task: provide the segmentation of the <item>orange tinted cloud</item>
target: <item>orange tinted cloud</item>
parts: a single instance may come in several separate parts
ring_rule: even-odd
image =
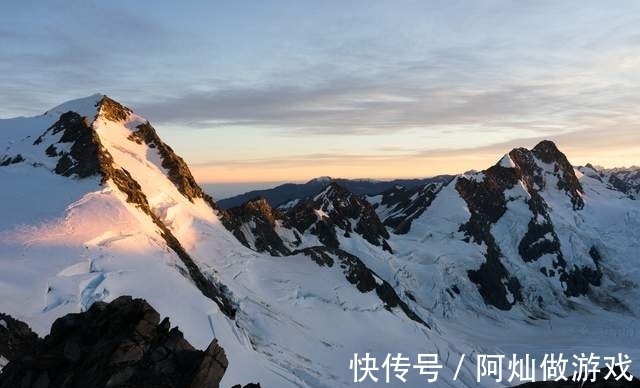
[[[328,175],[333,177],[352,178],[374,178],[379,179],[423,177],[441,174],[455,174],[474,169],[481,170],[493,165],[506,153],[516,147],[531,148],[544,138],[529,138],[465,149],[440,149],[408,152],[404,154],[387,155],[365,154],[317,154],[286,156],[275,158],[222,161],[195,165],[191,167],[195,177],[202,182],[249,182],[272,181],[303,181],[315,177]],[[627,166],[640,164],[640,131],[630,130],[618,130],[615,137],[604,131],[583,131],[551,137],[574,165],[583,165],[587,163],[608,167]]]

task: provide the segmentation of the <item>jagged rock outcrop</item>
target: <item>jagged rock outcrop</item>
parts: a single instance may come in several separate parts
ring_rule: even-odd
[[[92,125],[94,120],[99,116],[112,121],[124,121],[132,111],[104,95],[96,104],[96,117],[82,117],[78,112],[69,111],[62,114],[58,120],[34,141],[32,145],[38,145],[46,141],[50,141],[56,135],[61,134],[56,142],[49,144],[45,151],[46,155],[51,158],[58,158],[54,172],[64,176],[75,176],[82,178],[97,175],[103,175],[103,184],[106,179],[113,162],[111,156],[103,146],[99,137]]]
[[[15,335],[11,338],[29,337],[21,351],[10,354],[9,362],[0,375],[0,387],[5,388],[23,387],[28,388],[86,387],[191,388],[217,387],[228,365],[224,351],[214,340],[205,351],[195,350],[183,337],[177,327],[172,328],[167,317],[161,321],[158,313],[143,300],[122,296],[110,303],[96,302],[87,312],[67,315],[55,321],[48,336],[38,342],[35,346],[31,345],[33,334]],[[27,332],[23,327],[18,333]],[[0,340],[6,339],[0,335]]]
[[[185,197],[192,201],[196,198],[203,198],[205,194],[193,177],[187,165],[182,158],[175,153],[172,148],[162,141],[155,130],[148,121],[136,126],[136,130],[129,135],[128,139],[139,144],[144,143],[149,147],[157,150],[162,161],[161,164],[163,168],[167,169],[167,177]],[[130,109],[111,99],[105,96],[97,103],[98,113],[99,116],[111,121],[125,121],[132,112]]]
[[[104,148],[98,135],[93,127],[94,120],[103,120],[115,122],[125,122],[133,112],[128,108],[104,95],[95,105],[96,111],[95,117],[85,117],[76,112],[70,111],[63,113],[58,120],[34,141],[33,145],[38,145],[46,141],[51,141],[54,136],[62,133],[58,140],[48,145],[45,150],[46,156],[59,159],[54,170],[57,174],[82,178],[102,174],[104,183],[110,173],[112,158]],[[166,169],[168,178],[186,198],[192,201],[196,198],[204,198],[205,194],[196,182],[184,160],[179,156],[165,143],[161,140],[150,123],[147,121],[136,126],[136,130],[129,135],[128,139],[139,144],[144,143],[149,147],[157,150],[161,160],[162,167]],[[15,157],[11,158],[5,157],[1,163],[16,163],[25,159]]]
[[[260,252],[267,252],[275,256],[285,256],[303,254],[309,257],[320,266],[332,267],[337,263],[342,269],[347,280],[363,293],[375,291],[387,309],[399,308],[411,319],[428,327],[427,323],[418,316],[397,294],[391,285],[379,277],[356,256],[341,249],[336,233],[344,233],[346,237],[358,234],[371,243],[390,250],[385,238],[389,236],[373,208],[364,198],[355,195],[333,182],[312,198],[300,202],[285,214],[272,208],[265,199],[259,198],[248,202],[241,206],[221,211],[221,219],[226,228],[232,232],[245,246]],[[305,232],[315,235],[323,245],[297,248]],[[293,241],[287,239],[287,245],[283,240],[284,233],[293,237]]]
[[[391,247],[388,242],[389,234],[376,213],[374,208],[364,197],[355,195],[333,181],[313,197],[301,200],[289,210],[285,212],[272,208],[265,199],[259,198],[249,201],[241,206],[221,211],[221,219],[226,228],[231,231],[238,240],[251,249],[277,256],[287,255],[302,246],[303,235],[308,234],[316,237],[321,244],[332,249],[340,248],[338,234],[348,237],[359,235],[369,243],[391,252]]]
[[[0,313],[0,358],[4,358],[4,360],[13,360],[35,352],[38,347],[40,340],[36,334],[24,323],[6,314]],[[3,365],[0,365],[1,370]]]
[[[397,294],[391,285],[378,276],[361,261],[358,257],[340,249],[334,249],[316,246],[292,252],[295,254],[303,254],[309,257],[317,264],[321,266],[333,267],[337,261],[344,273],[346,279],[357,288],[360,292],[365,293],[375,291],[387,310],[394,308],[400,308],[407,317],[429,328],[431,327],[407,305]]]
[[[117,122],[126,120],[132,112],[132,110],[124,106],[116,101],[112,99],[107,96],[104,96],[95,104],[98,109],[98,115],[99,115],[110,121]]]
[[[110,121],[124,125],[134,115],[131,110],[106,96],[96,95],[97,101],[89,103],[94,107],[90,111],[96,114],[92,117],[84,116],[74,111],[63,112],[56,121],[33,141],[31,145],[44,154],[44,161],[33,161],[34,166],[53,166],[52,171],[59,175],[81,179],[96,176],[101,177],[100,184],[111,183],[126,196],[127,202],[133,204],[150,217],[159,230],[160,235],[183,262],[191,279],[204,295],[216,302],[224,313],[233,319],[235,315],[235,307],[226,293],[223,285],[215,284],[205,276],[172,232],[153,211],[141,186],[128,170],[114,162],[114,158],[101,139],[96,127]],[[185,162],[168,146],[160,139],[147,120],[129,135],[129,140],[142,144],[157,150],[168,178],[186,198],[192,201],[196,198],[201,198],[215,210],[216,205],[212,198],[204,193],[195,181]],[[20,155],[2,160],[8,164],[18,163],[25,159]]]
[[[361,235],[364,239],[373,245],[380,246],[391,253],[392,250],[388,242],[389,234],[385,227],[380,220],[372,205],[361,196],[354,195],[344,188],[333,181],[321,192],[314,197],[301,201],[287,213],[290,224],[301,233],[308,231],[315,236],[325,245],[331,248],[339,248],[339,242],[336,233],[340,233],[349,238],[353,233]]]
[[[616,190],[628,195],[632,199],[638,199],[640,196],[640,167],[636,166],[625,168],[615,168],[609,169],[600,167],[596,167],[588,163],[587,165],[579,169],[583,173],[608,184],[609,188]]]
[[[84,178],[102,173],[104,175],[103,168],[108,168],[111,161],[110,157],[103,147],[97,135],[85,118],[80,117],[76,112],[67,112],[61,116],[60,120],[53,126],[53,133],[59,130],[63,131],[62,137],[60,138],[59,143],[72,143],[71,148],[69,152],[62,151],[56,155],[60,157],[54,171],[59,175],[68,176],[76,175],[80,178]],[[48,147],[49,154],[53,154],[55,151]]]
[[[545,189],[548,180],[554,177],[557,181],[557,188],[567,194],[573,211],[581,211],[585,205],[582,197],[583,189],[571,165],[564,154],[559,151],[553,142],[543,141],[531,150],[520,148],[514,149],[497,164],[471,177],[460,176],[455,183],[456,190],[465,201],[471,214],[469,221],[460,227],[460,231],[465,233],[468,241],[486,245],[485,261],[478,270],[470,270],[468,274],[470,279],[479,286],[479,291],[486,303],[503,310],[510,309],[513,304],[522,301],[522,293],[520,281],[509,273],[502,261],[504,256],[491,231],[492,225],[496,224],[507,210],[507,203],[512,200],[505,194],[521,182],[528,196],[525,201],[531,213],[527,229],[518,246],[518,253],[524,262],[534,262],[545,255],[553,257],[550,268],[541,267],[540,271],[547,277],[557,279],[567,296],[577,296],[586,294],[590,286],[599,286],[601,274],[597,261],[593,260],[593,266],[576,266],[566,262],[562,252],[559,238],[555,231],[549,212],[549,208],[541,193]],[[589,252],[584,252],[585,258]],[[543,302],[540,298],[538,304]]]
[[[264,198],[256,198],[240,206],[225,210],[220,212],[221,220],[227,229],[231,231],[238,240],[244,245],[259,252],[266,252],[274,256],[282,256],[290,254],[291,250],[285,245],[281,237],[276,231],[276,223],[281,222],[286,223],[284,214],[277,210],[272,208]]]
[[[436,182],[408,189],[403,186],[395,186],[382,193],[382,197],[379,203],[375,203],[374,207],[381,218],[384,225],[393,228],[393,233],[398,234],[405,234],[409,232],[412,222],[423,214],[424,212],[431,204],[444,184],[441,182]]]
[[[157,134],[155,130],[148,121],[137,126],[137,130],[133,132],[128,139],[139,144],[143,143],[152,148],[157,149],[162,161],[162,167],[168,170],[167,176],[184,196],[192,201],[196,198],[202,198],[204,195],[203,191],[193,177],[187,165],[182,158],[175,153],[172,148],[162,141]]]
[[[478,270],[469,270],[468,275],[470,280],[478,285],[478,290],[484,299],[486,303],[503,310],[507,310],[518,301],[522,301],[521,286],[517,278],[510,275],[501,261],[502,253],[494,237],[491,233],[491,225],[497,222],[507,209],[504,191],[516,184],[518,178],[515,170],[497,165],[485,170],[483,180],[469,179],[461,176],[456,182],[455,188],[467,204],[471,215],[468,222],[460,226],[460,230],[467,235],[467,240],[480,244],[484,243],[487,247],[486,260]]]
[[[584,191],[578,179],[575,174],[573,167],[566,157],[557,147],[552,141],[545,140],[536,145],[531,151],[534,156],[542,162],[553,166],[553,173],[557,178],[557,188],[563,190],[570,197],[574,210],[581,210],[584,206],[584,202],[582,198]]]
[[[3,156],[2,160],[0,160],[0,166],[8,166],[12,164],[16,164],[24,161],[25,160],[23,156],[20,154],[18,154],[14,156]]]

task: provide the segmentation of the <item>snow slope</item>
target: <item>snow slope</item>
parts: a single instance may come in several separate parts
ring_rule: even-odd
[[[388,241],[394,252],[387,252],[356,233],[350,233],[357,218],[345,221],[328,215],[341,205],[350,194],[332,198],[326,194],[335,191],[329,186],[311,199],[309,214],[315,214],[314,227],[298,219],[301,213],[293,210],[305,200],[300,200],[283,215],[274,215],[267,209],[253,214],[241,232],[255,250],[263,232],[255,228],[262,216],[280,217],[273,229],[289,248],[324,244],[317,230],[335,230],[339,248],[358,257],[383,280],[391,284],[412,310],[416,312],[450,343],[467,343],[476,351],[500,354],[529,353],[539,361],[548,353],[614,355],[621,352],[637,357],[638,334],[635,328],[638,313],[637,292],[639,203],[600,180],[574,170],[551,144],[543,143],[534,152],[518,149],[500,159],[491,170],[461,175],[443,187],[436,186],[427,190],[392,189],[382,195],[370,198],[382,220],[395,219]],[[464,229],[476,214],[490,236],[477,241],[472,229]],[[488,285],[495,294],[504,293],[506,305],[492,306],[493,300],[479,292]],[[492,250],[498,253],[498,267],[482,272]],[[461,182],[472,182],[471,204],[461,195]],[[487,282],[494,272],[501,276],[495,284]],[[503,205],[497,216],[490,211]],[[470,273],[483,273],[475,280]],[[409,226],[400,230],[397,226],[404,224]],[[550,154],[558,159],[549,161]]]
[[[386,353],[391,343],[396,351],[411,352],[449,348],[446,342],[399,311],[386,309],[375,293],[362,293],[346,280],[340,266],[320,266],[304,254],[278,259],[255,253],[241,245],[221,224],[214,210],[203,198],[189,198],[168,178],[157,147],[128,139],[137,126],[147,121],[130,112],[121,120],[111,120],[99,105],[104,96],[95,95],[52,110],[57,114],[72,108],[86,118],[112,162],[112,167],[125,170],[140,187],[152,212],[180,242],[207,277],[216,284],[223,284],[238,309],[234,320],[223,314],[216,303],[202,294],[188,275],[188,269],[168,244],[155,220],[112,179],[101,180],[99,174],[81,179],[74,175],[66,177],[53,172],[59,157],[46,154],[47,145],[56,145],[59,152],[69,152],[74,144],[59,143],[63,132],[53,133],[54,118],[50,112],[24,125],[17,140],[6,147],[6,156],[21,155],[24,160],[0,168],[3,187],[1,204],[4,216],[0,225],[0,309],[27,322],[41,335],[47,333],[53,320],[69,312],[84,310],[95,300],[111,300],[124,293],[145,298],[184,332],[187,339],[196,346],[204,347],[216,336],[227,352],[231,364],[222,384],[231,385],[239,382],[260,381],[266,386],[349,386],[352,378],[347,362],[354,352]],[[0,122],[0,132],[8,136],[15,120]],[[39,136],[44,140],[34,144]]]
[[[520,186],[512,188],[506,213],[491,228],[509,271],[551,303],[537,312],[524,302],[505,312],[486,304],[467,271],[477,270],[487,254],[487,244],[466,241],[460,226],[468,221],[472,212],[456,188],[459,176],[421,204],[407,233],[367,239],[359,232],[335,234],[340,249],[354,255],[355,259],[337,250],[303,250],[279,258],[247,248],[221,223],[222,214],[194,183],[184,164],[154,133],[147,120],[100,94],[63,104],[38,117],[0,120],[0,160],[10,161],[0,168],[0,296],[0,310],[27,322],[41,335],[47,333],[53,320],[69,312],[85,310],[96,300],[110,301],[123,294],[144,298],[183,331],[188,341],[201,348],[217,337],[231,362],[221,386],[258,381],[265,387],[337,387],[370,386],[372,382],[355,383],[349,364],[355,353],[377,357],[379,367],[388,353],[401,353],[416,363],[418,353],[435,353],[443,365],[437,386],[468,387],[506,385],[485,377],[477,384],[474,358],[478,353],[533,355],[541,361],[543,353],[588,351],[608,356],[621,351],[640,361],[638,332],[634,330],[638,308],[637,234],[640,208],[636,202],[582,174],[584,209],[576,214],[564,193],[554,188],[553,170],[541,195],[550,206],[549,214],[567,261],[579,262],[586,241],[594,241],[602,256],[603,284],[578,297],[564,296],[558,282],[549,288],[548,280],[535,275],[540,268],[517,261],[512,247],[531,217],[524,205],[529,191]],[[87,178],[73,172],[83,160],[93,161],[90,155],[78,151],[79,140],[63,141],[76,125],[97,143],[98,162]],[[385,386],[424,387],[426,377],[411,367],[404,383],[392,376],[388,385],[381,370],[377,375]],[[318,200],[315,225],[337,208],[322,195]],[[316,236],[302,230],[302,249],[323,244]],[[213,297],[203,290],[198,273],[221,294]],[[343,227],[355,229],[359,218],[334,218]],[[278,234],[295,240],[291,227],[277,222]],[[470,360],[462,365],[457,382],[453,380],[462,353]],[[333,199],[362,205],[368,206],[347,195]],[[236,313],[231,315],[220,298],[228,300]],[[61,120],[69,110],[78,115]],[[393,252],[381,245],[386,238]],[[480,173],[472,179],[480,181],[486,176]],[[389,305],[391,299],[403,304]],[[367,288],[364,280],[373,279]]]

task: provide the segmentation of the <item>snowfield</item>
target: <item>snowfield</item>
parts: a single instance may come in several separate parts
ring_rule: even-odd
[[[503,381],[498,383],[488,375],[476,382],[478,354],[531,356],[540,364],[545,354],[565,354],[571,370],[572,355],[583,352],[603,357],[626,353],[633,361],[630,370],[640,375],[639,297],[640,203],[587,175],[580,174],[585,208],[577,213],[549,173],[542,196],[552,207],[549,212],[567,262],[582,263],[586,242],[593,242],[602,255],[603,283],[585,296],[565,297],[554,279],[543,276],[536,266],[549,265],[550,257],[542,257],[533,266],[518,259],[518,244],[532,215],[525,202],[529,193],[519,185],[508,192],[507,212],[492,228],[509,272],[520,277],[528,296],[541,295],[547,303],[536,310],[526,301],[505,312],[486,304],[467,275],[484,261],[487,245],[465,242],[459,227],[471,217],[468,207],[455,188],[455,180],[441,190],[430,207],[414,221],[408,234],[390,236],[393,254],[373,245],[357,234],[339,236],[340,248],[356,256],[379,277],[390,284],[403,301],[429,325],[418,324],[398,308],[387,309],[375,291],[362,293],[347,280],[336,256],[334,265],[320,265],[303,253],[277,258],[245,248],[222,224],[217,213],[203,198],[188,199],[169,178],[157,148],[127,138],[145,119],[131,112],[124,121],[109,120],[95,107],[104,96],[96,95],[61,105],[38,117],[0,120],[0,158],[19,154],[26,160],[0,167],[0,311],[26,322],[42,337],[48,333],[53,320],[68,313],[86,310],[96,300],[110,301],[123,294],[144,298],[163,316],[169,316],[196,348],[204,348],[216,337],[225,350],[230,363],[221,386],[259,382],[265,387],[353,387],[360,386],[425,387],[427,377],[411,366],[402,383],[392,370],[388,385],[382,365],[387,354],[403,354],[415,366],[419,354],[437,354],[439,364],[438,387],[488,387],[517,385],[505,380],[511,373],[505,360]],[[140,186],[154,215],[171,231],[208,279],[222,288],[238,310],[233,320],[195,286],[185,265],[163,237],[157,224],[110,179],[102,185],[99,176],[81,179],[54,174],[55,160],[46,154],[44,145],[56,143],[60,136],[49,133],[41,145],[32,144],[69,109],[85,116],[117,167],[125,169]],[[377,359],[377,384],[369,379],[357,383],[350,365],[356,352],[361,359],[367,353]],[[513,168],[515,162],[507,156],[498,162],[503,168]],[[321,244],[313,235],[303,235],[306,246]],[[472,179],[483,181],[484,174],[475,174]],[[460,356],[466,357],[458,371]]]

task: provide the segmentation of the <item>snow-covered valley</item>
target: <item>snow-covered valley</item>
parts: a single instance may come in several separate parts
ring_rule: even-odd
[[[632,360],[630,372],[640,374],[640,332],[638,328],[640,268],[640,202],[609,179],[613,172],[597,172],[592,166],[574,168],[551,142],[542,143],[533,150],[515,149],[483,172],[456,176],[449,182],[403,194],[400,187],[373,197],[355,196],[332,182],[311,198],[299,198],[286,210],[273,209],[265,202],[222,211],[196,183],[183,160],[161,141],[147,120],[105,96],[95,95],[58,106],[40,117],[0,120],[0,311],[28,323],[38,335],[47,335],[54,320],[68,313],[87,310],[95,301],[111,301],[124,294],[144,299],[181,329],[189,343],[202,350],[216,337],[230,362],[220,386],[259,381],[264,387],[347,387],[383,385],[422,388],[428,379],[410,366],[404,383],[392,373],[387,385],[382,364],[388,354],[401,354],[417,365],[419,354],[436,354],[439,365],[438,386],[465,387],[516,386],[520,381],[478,376],[477,355],[531,356],[539,367],[546,353],[568,357],[567,374],[572,373],[572,355],[595,353],[605,368],[604,357],[626,354]],[[354,370],[349,366],[356,353],[361,359],[367,352],[378,361],[377,381],[354,382]],[[394,202],[392,197],[404,195],[405,201]],[[511,374],[506,360],[502,373]]]

